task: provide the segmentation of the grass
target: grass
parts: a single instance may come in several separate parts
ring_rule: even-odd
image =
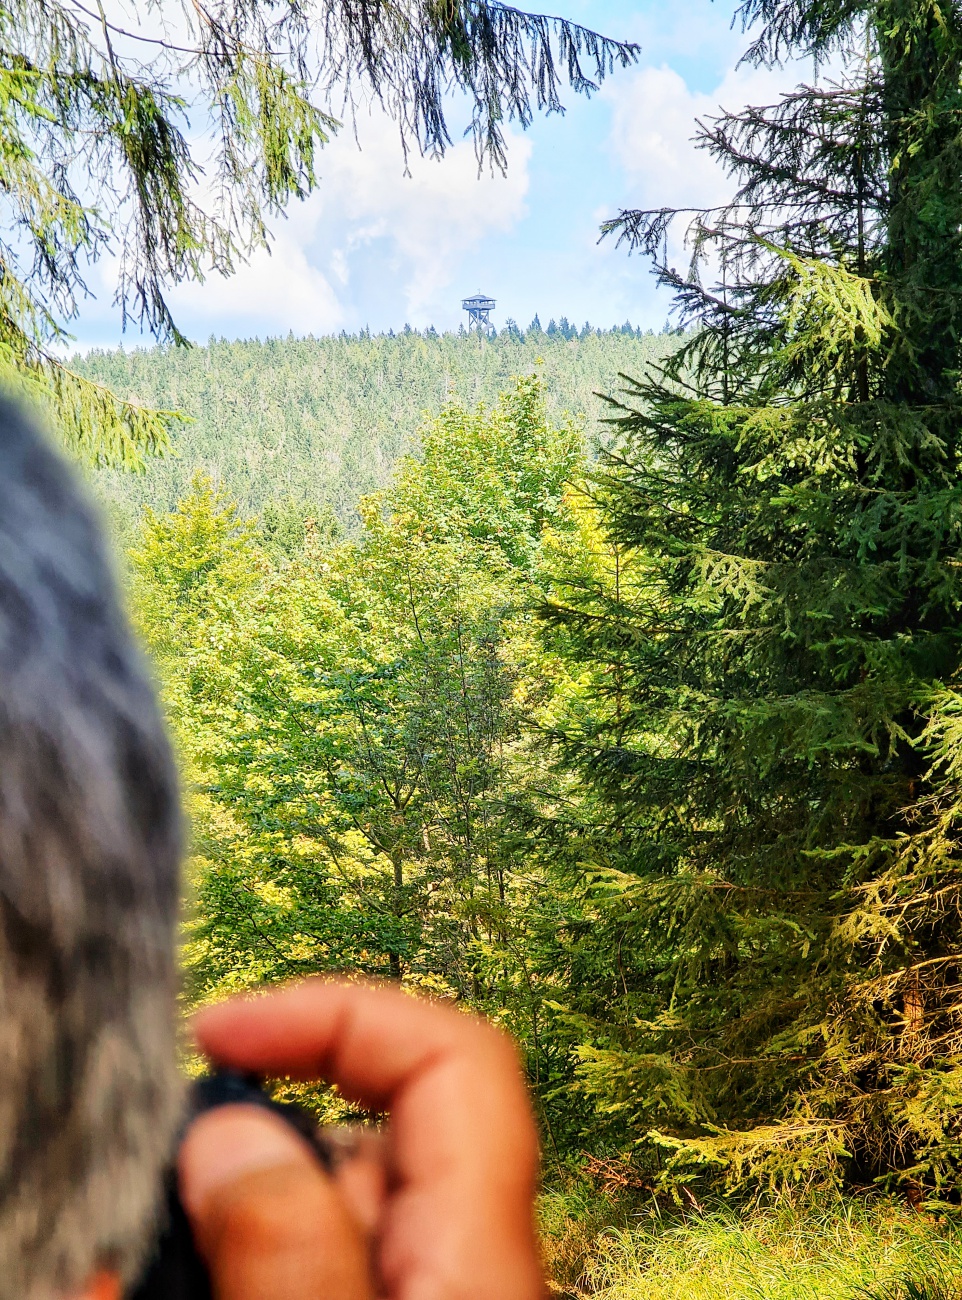
[[[593,1300],[962,1300],[962,1231],[893,1204],[840,1203],[817,1214],[788,1209],[712,1212],[682,1221],[653,1209],[630,1213],[603,1197],[553,1195],[544,1197],[543,1220],[546,1259],[555,1295],[567,1297],[591,1296]],[[608,1224],[599,1225],[606,1212]]]

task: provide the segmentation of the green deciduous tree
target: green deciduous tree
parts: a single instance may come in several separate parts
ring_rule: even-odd
[[[698,335],[655,381],[636,385],[615,414],[624,440],[597,483],[598,508],[618,572],[576,574],[546,612],[591,671],[598,703],[559,729],[559,748],[589,786],[574,847],[590,934],[572,914],[566,958],[589,976],[569,1005],[579,1037],[580,1078],[618,1142],[667,1148],[672,1169],[723,1169],[734,1181],[816,1184],[844,1176],[954,1187],[960,1162],[962,1074],[958,699],[962,652],[962,487],[959,470],[962,267],[962,8],[925,0],[813,3],[807,0],[749,0],[741,14],[760,31],[749,57],[764,63],[789,53],[834,57],[846,71],[765,106],[704,123],[701,142],[739,181],[731,205],[693,218],[691,272],[658,266]],[[671,211],[623,213],[610,229],[660,259]]]
[[[524,798],[529,771],[523,720],[554,691],[531,628],[542,547],[572,530],[563,486],[583,465],[583,438],[577,425],[549,425],[541,380],[527,376],[492,409],[449,406],[423,429],[419,452],[402,463],[391,489],[364,502],[364,531],[355,542],[333,543],[308,519],[304,544],[293,557],[266,554],[258,532],[239,523],[236,508],[200,477],[174,513],[146,517],[133,557],[132,599],[161,676],[193,792],[195,906],[185,953],[195,996],[264,978],[342,968],[399,976],[512,1018],[544,1056],[537,1028],[538,1004],[523,941],[532,889],[525,842],[513,826],[511,806]]]

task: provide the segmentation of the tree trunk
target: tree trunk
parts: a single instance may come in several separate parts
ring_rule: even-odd
[[[391,857],[393,872],[394,914],[400,921],[403,917],[403,888],[404,884],[403,859],[400,847],[396,845],[391,852]],[[389,958],[391,979],[400,980],[402,973],[401,953],[397,950],[389,952]]]

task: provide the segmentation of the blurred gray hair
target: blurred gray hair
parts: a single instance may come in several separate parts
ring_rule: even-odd
[[[18,408],[0,398],[0,1300],[41,1300],[80,1288],[97,1267],[110,1266],[130,1278],[154,1225],[161,1170],[168,1157],[179,1108],[174,1042],[175,952],[180,834],[177,787],[169,747],[147,674],[129,632],[97,523],[70,471]]]

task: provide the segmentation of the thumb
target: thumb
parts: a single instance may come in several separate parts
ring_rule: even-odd
[[[203,1114],[190,1126],[178,1158],[180,1193],[199,1250],[207,1265],[217,1300],[369,1300],[372,1292],[366,1245],[361,1231],[348,1212],[333,1183],[305,1142],[279,1118],[255,1106],[231,1105]]]

